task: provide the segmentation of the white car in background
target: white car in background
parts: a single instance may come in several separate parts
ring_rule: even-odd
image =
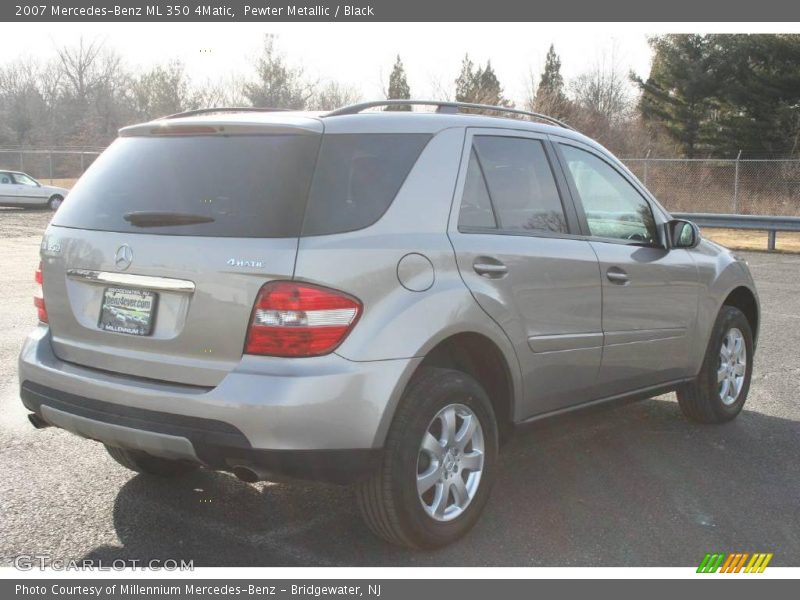
[[[59,187],[43,185],[32,177],[22,172],[0,170],[0,206],[49,208],[54,211],[61,205],[69,190]]]

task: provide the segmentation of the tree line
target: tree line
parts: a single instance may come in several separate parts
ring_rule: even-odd
[[[797,156],[800,131],[800,35],[680,35],[657,36],[648,39],[653,52],[652,66],[646,79],[623,71],[613,53],[596,56],[584,72],[568,81],[561,74],[561,59],[551,44],[542,73],[537,78],[530,73],[527,94],[516,106],[560,118],[622,156],[732,157],[742,151],[744,157]],[[275,36],[267,35],[259,54],[253,59],[253,76],[201,82],[191,81],[181,61],[171,61],[137,72],[128,69],[119,55],[101,42],[84,40],[57,48],[53,59],[45,62],[19,59],[0,66],[0,146],[101,147],[109,143],[123,125],[188,110],[217,106],[255,106],[327,111],[362,99],[355,87],[335,81],[317,82],[280,52]],[[453,80],[438,86],[435,99],[513,107],[490,60],[479,64],[466,54]],[[391,100],[416,97],[399,54],[392,66],[384,95]],[[406,106],[391,106],[388,110],[411,110]]]

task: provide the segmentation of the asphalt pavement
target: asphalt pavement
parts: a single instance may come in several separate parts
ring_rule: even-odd
[[[38,243],[47,214],[0,210],[0,427],[0,565],[8,565],[21,553],[46,553],[62,559],[193,559],[195,566],[403,566],[694,566],[710,551],[774,552],[772,566],[800,566],[800,408],[797,389],[800,382],[800,261],[799,255],[746,253],[762,299],[762,326],[750,396],[741,417],[723,426],[701,426],[684,420],[673,395],[547,421],[519,433],[501,453],[499,475],[489,505],[475,529],[458,543],[436,552],[418,552],[392,547],[373,537],[361,521],[351,490],[337,486],[275,483],[244,484],[231,475],[201,470],[179,481],[162,481],[135,474],[116,464],[100,445],[52,428],[38,431],[31,427],[18,397],[16,357],[25,335],[35,324],[33,272],[38,261]]]

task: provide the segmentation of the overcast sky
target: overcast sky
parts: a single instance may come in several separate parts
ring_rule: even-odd
[[[518,101],[524,99],[529,71],[540,74],[549,45],[553,42],[562,60],[562,72],[567,79],[591,67],[594,62],[612,54],[624,71],[631,68],[643,75],[648,73],[650,54],[644,31],[611,31],[600,25],[587,28],[575,25],[555,26],[551,24],[422,24],[288,23],[284,24],[242,23],[45,24],[16,23],[3,25],[3,33],[0,37],[0,64],[18,56],[51,57],[57,45],[76,42],[80,37],[104,39],[107,46],[118,51],[129,66],[135,68],[175,59],[182,60],[193,80],[198,83],[230,74],[245,75],[249,73],[249,60],[257,54],[265,33],[277,33],[279,47],[293,63],[302,65],[309,77],[316,80],[338,80],[358,88],[365,99],[381,96],[395,57],[399,52],[405,64],[414,97],[430,96],[438,86],[451,87],[466,51],[475,63],[491,60],[508,97]]]
[[[508,23],[502,24],[458,23],[452,24],[340,23],[59,23],[25,23],[3,24],[0,39],[0,64],[19,56],[51,57],[57,45],[75,43],[80,37],[105,40],[106,45],[118,51],[130,67],[136,68],[180,58],[196,84],[230,74],[248,76],[250,59],[257,54],[265,33],[277,33],[279,46],[293,63],[302,65],[310,78],[321,81],[336,80],[355,86],[365,99],[382,97],[395,56],[398,52],[405,63],[413,96],[419,98],[431,95],[437,88],[443,86],[450,90],[466,51],[477,64],[490,59],[508,96],[515,101],[524,100],[529,71],[538,79],[549,44],[554,43],[562,62],[562,74],[569,79],[589,69],[600,60],[614,60],[626,74],[629,69],[646,77],[651,58],[646,36],[671,31],[697,32],[708,31],[782,31],[798,29],[796,24],[712,24],[598,24]]]

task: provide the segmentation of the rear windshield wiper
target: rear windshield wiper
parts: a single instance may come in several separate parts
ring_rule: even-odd
[[[213,217],[188,213],[184,213],[163,211],[136,211],[124,214],[123,219],[132,225],[138,227],[152,227],[182,225],[188,225],[215,222]]]

